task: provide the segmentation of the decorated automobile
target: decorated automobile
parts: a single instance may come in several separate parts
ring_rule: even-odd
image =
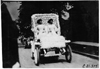
[[[36,65],[38,66],[41,60],[39,59],[42,57],[56,56],[65,55],[66,60],[67,62],[71,62],[72,58],[72,53],[70,45],[69,46],[70,40],[65,40],[65,37],[61,35],[60,25],[59,20],[59,16],[56,14],[51,13],[49,14],[33,14],[31,17],[32,21],[31,25],[32,23],[32,27],[31,29],[33,33],[34,31],[34,39],[31,43],[31,55],[34,59],[34,61],[35,65]]]

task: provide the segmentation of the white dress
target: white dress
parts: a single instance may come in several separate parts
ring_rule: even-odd
[[[38,25],[36,29],[36,36],[38,39],[42,39],[40,38],[43,37],[47,35],[47,27],[44,25]]]
[[[46,48],[55,47],[60,47],[65,46],[64,39],[65,41],[64,37],[61,36],[56,33],[57,31],[57,29],[55,25],[49,25],[47,26],[48,28],[48,33],[45,37],[41,38],[41,41],[42,47]]]

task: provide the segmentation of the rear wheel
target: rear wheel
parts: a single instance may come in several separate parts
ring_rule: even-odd
[[[39,49],[40,48],[36,47],[34,53],[34,62],[36,66],[39,66],[39,62],[40,58]]]
[[[65,57],[67,62],[71,63],[72,57],[72,53],[70,45],[66,46],[65,50],[66,48]]]
[[[34,59],[34,52],[31,53],[31,58]]]

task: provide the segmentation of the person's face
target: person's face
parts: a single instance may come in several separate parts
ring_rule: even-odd
[[[51,19],[47,22],[50,24],[53,24],[53,19]]]

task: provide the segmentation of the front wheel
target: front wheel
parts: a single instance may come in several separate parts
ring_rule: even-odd
[[[34,62],[36,66],[39,66],[39,62],[40,58],[39,49],[40,48],[36,47],[34,53]]]
[[[65,56],[67,62],[71,63],[72,59],[72,53],[70,45],[67,45],[65,49],[66,49]]]

